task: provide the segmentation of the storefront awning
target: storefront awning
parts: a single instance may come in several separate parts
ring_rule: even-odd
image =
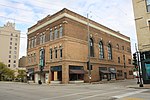
[[[71,74],[86,74],[87,72],[83,70],[78,70],[70,69],[69,72]]]
[[[118,72],[115,70],[111,70],[109,71],[113,74],[116,74]]]
[[[110,72],[106,70],[100,70],[100,72],[106,74],[110,74]]]

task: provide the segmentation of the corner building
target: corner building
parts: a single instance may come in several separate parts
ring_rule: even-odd
[[[138,50],[139,48],[141,62],[142,74],[143,83],[146,84],[150,84],[150,0],[132,0],[133,4],[134,16],[135,17],[136,31],[138,42]]]
[[[28,29],[28,37],[27,60],[27,68],[30,79],[37,83],[40,78],[42,82],[49,83],[54,83],[58,82],[64,84],[78,82],[89,82],[89,74],[88,76],[89,71],[87,66],[88,58],[88,45],[87,18],[80,15],[65,8],[60,11],[50,16],[49,15],[41,20],[40,20],[33,26]],[[91,20],[89,20],[90,40],[90,48],[91,52],[90,56],[91,68],[91,82],[97,81],[123,79],[128,78],[133,78],[132,69],[133,67],[131,63],[131,55],[130,38],[110,29]],[[39,66],[41,57],[43,58],[45,63],[42,71],[40,71],[40,66]],[[42,53],[40,52],[42,49]]]

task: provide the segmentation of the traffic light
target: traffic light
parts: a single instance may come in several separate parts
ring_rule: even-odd
[[[140,52],[140,60],[142,61],[145,59],[144,55],[145,56],[143,52]]]
[[[136,66],[137,66],[137,56],[135,52],[133,55],[133,65]]]

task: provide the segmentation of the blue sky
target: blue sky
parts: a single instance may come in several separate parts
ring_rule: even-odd
[[[27,35],[27,29],[36,23],[37,21],[50,14],[51,15],[64,8],[67,8],[81,15],[86,17],[87,13],[89,13],[91,19],[103,25],[108,27],[125,35],[130,37],[131,42],[131,46],[132,52],[135,52],[135,43],[137,43],[134,18],[132,3],[132,0],[0,0],[0,26],[3,26],[7,21],[14,22],[15,22],[16,26],[16,29],[21,31],[20,46],[20,52],[19,57],[26,55]]]

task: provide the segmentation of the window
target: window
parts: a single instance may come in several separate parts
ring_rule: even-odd
[[[122,50],[124,50],[124,46],[122,46]]]
[[[9,51],[9,54],[11,54],[11,51]]]
[[[12,36],[13,36],[12,32],[11,35]]]
[[[62,46],[60,49],[60,58],[62,58]]]
[[[147,12],[150,12],[150,0],[146,0],[146,4]]]
[[[36,53],[34,53],[34,62],[36,62]]]
[[[51,29],[50,32],[50,41],[53,40],[53,33]]]
[[[93,40],[94,39],[90,38],[90,57],[94,57],[94,47]]]
[[[44,44],[45,40],[45,34],[42,34],[41,32],[40,37],[40,44]]]
[[[35,47],[34,46],[34,37],[32,37],[31,42],[31,48]]]
[[[133,71],[130,70],[129,73],[129,75],[133,75]]]
[[[52,47],[50,50],[50,59],[52,59]]]
[[[131,59],[128,59],[128,64],[131,64]]]
[[[16,55],[14,55],[14,59],[16,59]]]
[[[102,41],[100,41],[99,44],[99,55],[100,59],[103,59],[104,57],[104,50]]]
[[[120,63],[120,57],[118,57],[118,63]]]
[[[14,55],[15,54],[18,52],[14,51]]]
[[[9,58],[11,58],[11,55],[9,55]]]
[[[124,67],[125,68],[126,68],[125,57],[125,55],[123,55]]]
[[[12,49],[11,45],[10,48],[11,49]]]
[[[8,67],[10,67],[10,64],[8,64]]]
[[[36,35],[34,38],[34,47],[36,47]]]
[[[55,48],[55,58],[57,58],[57,48]]]
[[[92,64],[91,66],[90,64],[91,68],[90,69],[93,70]],[[87,65],[87,70],[89,70],[89,65],[88,67]]]
[[[12,60],[7,61],[10,63],[11,61]]]
[[[14,60],[14,63],[16,63],[16,60]]]
[[[15,69],[16,65],[16,64],[14,64],[13,66]]]
[[[59,33],[59,37],[62,37],[63,31],[63,29],[61,25]]]
[[[108,59],[111,60],[112,60],[112,49],[111,44],[108,44]]]
[[[12,40],[12,38],[9,39]]]
[[[117,44],[116,47],[119,51],[119,44]]]
[[[116,75],[119,77],[124,76],[122,74],[122,70],[117,70],[118,74]]]
[[[58,31],[59,30],[55,29],[54,34],[54,39],[57,39],[58,37]]]
[[[15,50],[17,50],[17,47],[15,47]]]
[[[17,43],[15,43],[15,46],[17,46]]]
[[[18,37],[17,33],[16,36],[17,37]]]

